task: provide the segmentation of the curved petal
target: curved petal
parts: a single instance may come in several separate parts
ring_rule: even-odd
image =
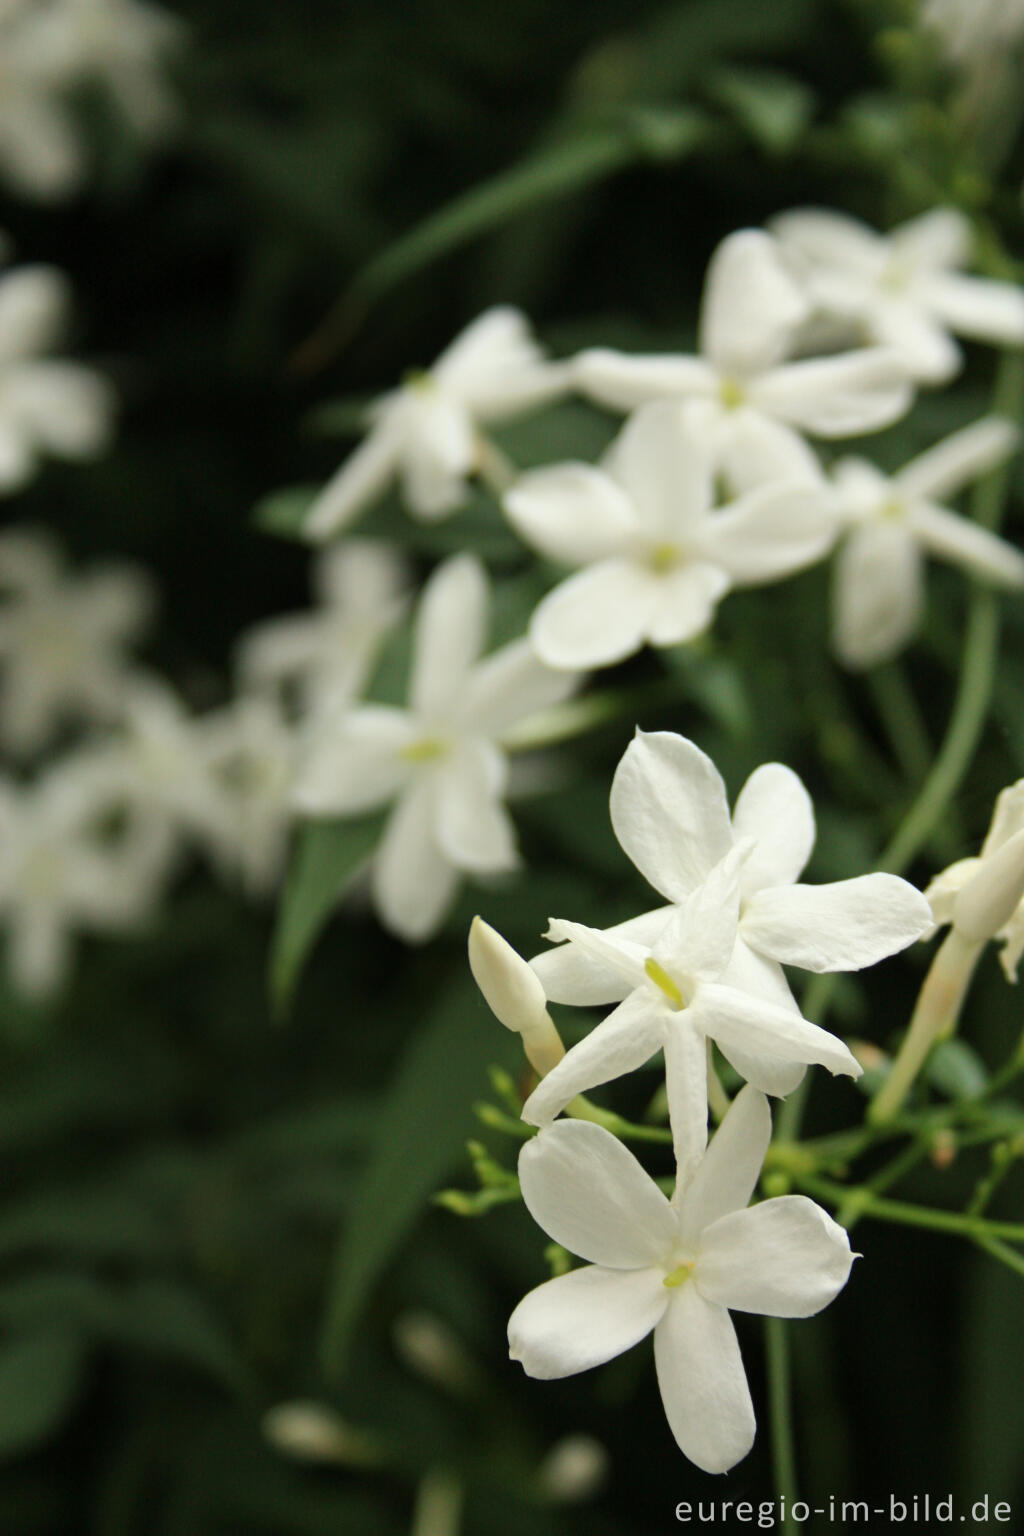
[[[729,1056],[733,1049],[782,1063],[818,1064],[826,1067],[833,1075],[843,1074],[858,1078],[863,1070],[841,1040],[786,1008],[776,1006],[721,984],[709,983],[702,986],[690,1011],[693,1021]]]
[[[707,1045],[704,1035],[692,1026],[685,1011],[671,1016],[664,1040],[665,1081],[676,1168],[676,1186],[672,1203],[677,1206],[699,1167],[707,1145],[708,1105],[707,1078]]]
[[[429,718],[443,717],[457,706],[472,667],[483,646],[490,589],[484,568],[476,558],[464,553],[447,560],[433,574],[423,589],[416,618],[413,660],[409,694],[411,707],[417,714]]]
[[[766,1097],[748,1085],[738,1094],[725,1115],[679,1205],[681,1240],[685,1248],[695,1248],[704,1230],[726,1214],[746,1208],[757,1184],[771,1137],[771,1116]]]
[[[441,770],[437,790],[437,841],[443,856],[456,868],[468,872],[487,874],[514,869],[519,863],[514,826],[501,800],[505,765],[500,752],[489,742],[471,741],[463,744]]]
[[[415,725],[406,712],[382,706],[364,706],[343,716],[336,729],[323,731],[312,744],[297,774],[291,798],[294,808],[308,815],[355,815],[387,803],[407,781],[413,769],[402,753],[416,739]]]
[[[521,1362],[527,1374],[541,1380],[559,1379],[603,1364],[647,1337],[663,1316],[670,1300],[661,1269],[621,1271],[589,1266],[552,1279],[528,1294],[514,1311],[508,1325],[510,1358]]]
[[[435,786],[427,775],[403,793],[392,813],[374,861],[372,883],[375,905],[384,926],[408,942],[424,942],[438,930],[454,897],[461,877],[439,850],[435,834]]]
[[[955,495],[976,478],[1004,462],[1015,450],[1020,440],[1020,433],[1014,422],[990,415],[949,436],[911,461],[894,477],[893,488],[903,501],[945,500]]]
[[[0,359],[6,366],[50,351],[59,340],[66,326],[71,306],[70,289],[66,278],[56,268],[32,264],[21,266],[0,276]]]
[[[873,340],[899,358],[909,376],[922,383],[939,384],[952,379],[962,365],[964,354],[943,325],[911,299],[903,297],[885,298],[875,305],[867,319],[867,330]]]
[[[552,397],[568,387],[563,370],[546,362],[542,349],[533,336],[526,316],[511,306],[496,306],[486,311],[461,332],[438,359],[430,372],[443,388],[483,419],[494,419],[521,411]]]
[[[684,539],[699,527],[712,503],[713,440],[704,406],[663,399],[639,408],[630,418],[603,458],[603,468],[625,490],[635,511],[636,524],[644,538],[654,541]]]
[[[718,602],[728,591],[732,584],[729,576],[721,566],[702,560],[692,560],[659,574],[652,588],[656,595],[648,625],[648,638],[653,646],[666,646],[680,644],[704,633],[713,621]]]
[[[745,1051],[732,1045],[727,1050],[720,1042],[716,1042],[722,1054],[749,1086],[770,1097],[786,1098],[803,1080],[807,1071],[806,1064],[798,1062],[780,1062],[767,1055],[752,1051]]]
[[[724,413],[719,418],[716,461],[719,476],[725,483],[731,497],[738,497],[774,482],[821,484],[822,470],[814,450],[795,430],[747,406]]]
[[[567,942],[533,957],[529,963],[541,981],[549,1001],[578,1006],[590,1006],[622,1001],[635,986],[634,977],[625,975],[621,966],[603,962],[590,953],[584,953],[577,944]],[[651,948],[674,911],[673,907],[662,907],[604,930],[607,936],[646,949]]]
[[[573,381],[581,393],[600,404],[617,410],[630,411],[647,402],[669,398],[712,398],[718,385],[715,372],[704,359],[686,355],[627,355],[608,349],[589,349],[578,356],[571,365]]]
[[[708,518],[701,545],[708,555],[726,570],[734,583],[750,585],[776,580],[809,565],[829,552],[838,532],[835,494],[830,487],[801,484],[790,486],[768,486],[750,493]]]
[[[645,963],[648,956],[639,945],[626,938],[621,930],[601,930],[566,920],[552,918],[545,936],[553,942],[568,940],[580,953],[600,967],[602,971],[613,971],[633,986],[643,986],[646,981]]]
[[[807,317],[810,307],[786,269],[775,240],[763,231],[748,229],[735,232],[719,244],[711,259],[705,280],[699,326],[699,349],[724,373],[754,374],[779,362],[786,353],[795,328]]]
[[[923,564],[917,542],[904,522],[874,524],[853,531],[839,549],[834,570],[833,644],[841,661],[851,669],[863,669],[895,656],[918,630],[923,604]]]
[[[709,1473],[726,1472],[748,1453],[754,1441],[756,1421],[735,1330],[726,1309],[705,1300],[691,1279],[674,1293],[669,1306],[655,1330],[655,1357],[659,1387],[669,1426],[680,1449],[696,1466]]]
[[[787,364],[761,376],[750,389],[753,405],[803,430],[824,438],[839,438],[871,432],[892,424],[906,413],[913,400],[913,388],[898,354],[883,348],[869,348],[834,357],[816,358]]]
[[[528,640],[523,639],[504,646],[479,662],[471,671],[458,704],[457,717],[472,733],[496,740],[522,721],[562,702],[578,688],[581,679],[579,674],[549,668],[540,661]]]
[[[761,766],[751,774],[737,799],[733,814],[733,834],[739,839],[752,839],[755,845],[740,873],[741,890],[746,900],[762,887],[787,885],[796,880],[807,863],[815,841],[815,821],[812,801],[799,776],[783,764],[769,763]]]
[[[889,239],[892,255],[898,266],[907,265],[922,271],[940,271],[947,268],[964,266],[970,261],[973,244],[971,224],[962,212],[952,207],[939,207],[904,223],[890,232]]]
[[[116,404],[114,392],[107,380],[91,369],[72,362],[58,361],[40,361],[22,364],[10,369],[4,379],[4,411],[50,453],[71,460],[87,460],[100,453],[110,440]]]
[[[926,888],[924,894],[929,903],[936,926],[953,922],[956,900],[959,893],[981,867],[981,859],[976,856],[957,861],[939,874]]]
[[[612,826],[623,850],[652,886],[672,902],[682,901],[732,849],[733,841],[724,784],[712,761],[689,740],[670,732],[645,733],[638,730],[616,769],[610,796]]]
[[[1015,284],[950,273],[936,273],[917,285],[915,291],[923,302],[957,334],[999,345],[1016,347],[1024,344],[1024,290]]]
[[[429,377],[424,383],[403,388],[400,410],[403,438],[399,456],[399,471],[404,499],[412,513],[426,520],[445,518],[462,502],[466,493],[465,480],[474,468],[477,449],[473,423],[464,405],[435,385]]]
[[[875,873],[825,885],[795,885],[765,889],[755,894],[747,905],[741,921],[744,941],[757,951],[783,963],[818,972],[862,969],[906,948],[933,928],[932,912],[924,896],[908,882],[892,874]]]
[[[613,1269],[640,1269],[663,1262],[678,1241],[678,1223],[670,1204],[632,1153],[604,1127],[584,1120],[562,1120],[544,1130],[523,1145],[519,1159],[519,1175],[524,1201],[535,1222],[555,1241],[583,1259]]]
[[[399,441],[392,422],[385,417],[351,454],[324,487],[309,508],[303,528],[304,536],[315,542],[324,541],[351,523],[364,508],[382,493],[396,472],[399,454]]]
[[[848,1235],[820,1206],[802,1195],[774,1198],[748,1209],[722,1216],[703,1232],[694,1273],[694,1283],[705,1298],[726,1308],[778,1317],[805,1317],[814,1315],[831,1302],[846,1283],[853,1261]]]
[[[547,558],[574,568],[619,554],[630,547],[635,536],[636,516],[629,498],[606,470],[586,464],[571,462],[525,473],[503,497],[504,511],[517,534]]]
[[[646,987],[633,993],[587,1036],[570,1049],[558,1064],[544,1077],[524,1104],[522,1118],[529,1124],[546,1125],[579,1094],[631,1072],[644,1065],[662,1047],[667,1027],[668,1011],[660,1006],[651,989]]]
[[[873,278],[888,257],[883,239],[865,223],[848,215],[825,209],[801,208],[771,218],[768,227],[784,247],[797,253],[812,266],[832,267]]]
[[[642,565],[623,559],[608,559],[589,566],[559,585],[540,603],[531,620],[530,637],[541,660],[553,668],[577,670],[609,665],[624,660],[644,646],[652,611],[656,607],[658,591],[657,577]]]
[[[781,966],[774,960],[764,957],[748,947],[740,930],[737,936],[729,964],[719,980],[723,984],[751,994],[776,1005],[800,1012]],[[741,1074],[751,1081],[745,1072]]]
[[[1024,554],[1005,540],[981,526],[938,506],[919,504],[909,514],[910,525],[921,543],[930,553],[962,567],[979,579],[1002,588],[1012,589],[1024,586]]]
[[[653,950],[653,959],[671,976],[685,977],[692,981],[716,981],[729,964],[736,940],[740,900],[739,869],[746,850],[736,848],[711,871],[706,879],[683,899],[659,936]]]

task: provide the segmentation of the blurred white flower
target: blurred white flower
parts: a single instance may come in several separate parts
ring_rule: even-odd
[[[765,1097],[747,1086],[731,1106],[703,1159],[679,1181],[671,1204],[623,1144],[599,1125],[567,1120],[543,1131],[521,1149],[519,1171],[525,1205],[546,1234],[588,1263],[541,1285],[524,1298],[509,1319],[510,1353],[532,1377],[556,1380],[607,1362],[653,1332],[658,1383],[669,1426],[683,1454],[705,1472],[725,1472],[747,1454],[755,1438],[755,1416],[729,1309],[781,1317],[811,1317],[832,1301],[847,1281],[853,1260],[846,1232],[817,1204],[800,1195],[767,1200],[748,1209],[770,1139],[771,1121]]]
[[[75,461],[93,459],[106,448],[111,434],[115,402],[111,387],[99,374],[80,364],[47,356],[64,330],[70,303],[66,279],[55,269],[42,266],[25,266],[0,274],[0,495],[17,490],[31,478],[44,454]]]
[[[724,782],[710,759],[691,742],[673,733],[637,733],[615,773],[610,802],[612,823],[621,846],[649,883],[673,904],[624,922],[600,936],[605,944],[623,946],[634,959],[672,942],[670,925],[697,900],[710,877],[721,881],[722,862],[744,851],[736,869],[735,940],[721,964],[718,988],[751,995],[744,1001],[733,999],[715,1026],[704,1028],[744,1078],[768,1093],[787,1094],[801,1078],[805,1062],[818,1061],[832,1069],[860,1074],[842,1043],[801,1019],[781,968],[783,964],[819,972],[862,969],[907,947],[931,928],[930,905],[912,885],[890,874],[876,873],[817,887],[797,883],[814,844],[814,807],[798,776],[782,764],[764,764],[748,778],[730,818]],[[538,956],[531,962],[552,1001],[588,1006],[621,1001],[635,984],[622,961],[578,940]],[[789,1014],[789,1021],[753,1012],[755,998]],[[676,961],[654,960],[669,973]],[[549,1076],[537,1091],[551,1093]]]
[[[573,379],[584,394],[604,405],[624,411],[666,397],[707,400],[713,405],[715,450],[726,478],[744,490],[768,477],[761,466],[766,456],[774,478],[787,465],[791,473],[814,476],[817,463],[800,433],[833,439],[855,436],[889,425],[906,412],[913,398],[906,367],[894,352],[876,347],[840,355],[788,361],[803,324],[810,318],[811,305],[788,270],[775,240],[759,230],[742,230],[722,241],[709,264],[701,308],[698,340],[699,356],[627,356],[604,349],[585,350],[573,363]]]
[[[850,668],[865,668],[889,659],[900,651],[918,629],[924,604],[924,561],[928,554],[952,562],[981,580],[1001,588],[1024,588],[1024,555],[997,535],[940,505],[974,479],[1003,462],[1015,450],[1020,434],[1011,422],[988,417],[948,437],[888,478],[866,459],[844,459],[834,469],[840,511],[850,530],[840,546],[835,565],[833,642],[839,658]]]
[[[486,573],[476,558],[462,554],[441,565],[424,588],[417,615],[407,709],[368,704],[354,708],[317,733],[298,775],[293,805],[306,816],[356,815],[396,801],[374,861],[372,894],[383,924],[409,941],[423,941],[439,928],[463,874],[484,875],[509,870],[517,863],[514,830],[504,805],[508,766],[501,739],[520,721],[565,699],[579,680],[572,674],[553,672],[538,662],[526,640],[508,645],[478,662],[484,639],[489,594]]]
[[[594,1497],[607,1480],[610,1467],[610,1457],[604,1445],[592,1436],[581,1434],[571,1434],[558,1441],[546,1455],[538,1471],[538,1484],[542,1497],[555,1503],[568,1504],[582,1502]]]
[[[321,719],[348,706],[360,695],[370,676],[384,638],[405,611],[408,570],[400,554],[389,545],[352,538],[320,554],[314,572],[314,590],[319,604],[314,610],[261,623],[242,637],[236,658],[243,687],[296,692],[297,716],[304,722]]]
[[[507,419],[546,402],[569,389],[567,368],[546,360],[523,315],[513,308],[499,307],[486,311],[454,340],[429,371],[415,374],[404,385],[376,400],[369,413],[370,433],[318,495],[309,511],[304,532],[316,542],[330,537],[346,526],[397,477],[409,510],[422,520],[438,520],[451,514],[465,500],[468,479],[478,467],[480,452],[477,425]]]
[[[87,152],[69,96],[80,85],[101,85],[136,130],[147,133],[162,128],[172,115],[172,103],[161,73],[165,55],[182,34],[182,23],[165,11],[136,0],[6,0],[0,8],[0,174],[21,194],[46,200],[67,196],[79,186],[87,169]]]
[[[829,210],[807,209],[781,214],[770,225],[816,308],[858,324],[870,339],[892,350],[911,377],[927,383],[943,383],[956,372],[963,358],[953,334],[1002,346],[1024,346],[1024,290],[1015,284],[964,275],[961,269],[970,263],[974,235],[969,220],[956,209],[939,208],[882,235],[855,218]]]
[[[932,907],[936,925],[949,924],[968,944],[979,947],[994,937],[1002,940],[1001,963],[1008,980],[1016,982],[1018,966],[1024,950],[1024,778],[1003,791],[997,799],[992,821],[979,856],[959,860],[936,877],[924,892]]]
[[[40,531],[25,529],[0,535],[0,741],[8,751],[23,756],[44,747],[64,720],[113,720],[120,712],[132,666],[125,649],[145,632],[155,604],[153,585],[145,573],[128,565],[93,566],[80,575],[67,573],[57,547]]]
[[[939,35],[951,60],[959,64],[969,64],[989,58],[1004,49],[1014,47],[1024,36],[1024,0],[923,0],[920,19],[923,26]]]
[[[249,895],[263,895],[275,889],[284,873],[292,815],[290,801],[297,759],[297,745],[294,733],[270,699],[241,696],[225,708],[204,716],[196,723],[198,742],[219,795],[221,817],[219,827],[206,833],[211,852],[228,878],[238,878]]]
[[[703,632],[713,620],[716,604],[733,586],[763,584],[794,572],[826,554],[837,532],[829,487],[793,472],[774,478],[720,508],[714,508],[716,469],[713,407],[662,400],[637,410],[596,468],[576,462],[526,473],[504,497],[505,511],[517,532],[550,559],[585,568],[554,589],[539,605],[530,624],[530,637],[541,659],[553,667],[588,668],[620,662],[648,642],[657,646],[677,645]]]
[[[20,789],[8,781],[0,783],[0,920],[6,925],[8,966],[15,986],[30,997],[50,996],[67,979],[75,931],[130,932],[148,919],[160,887],[152,846],[144,828],[130,822],[110,825],[118,810],[117,797],[101,759],[89,753],[66,759],[31,787]]]

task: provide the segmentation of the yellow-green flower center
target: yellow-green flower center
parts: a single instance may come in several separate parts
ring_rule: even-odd
[[[664,574],[676,567],[683,560],[683,552],[677,545],[670,543],[664,543],[656,546],[650,550],[648,557],[649,566],[655,573]]]
[[[434,761],[446,755],[449,749],[449,744],[443,739],[439,737],[424,737],[408,744],[400,750],[400,756],[405,760],[412,763],[421,763]]]
[[[735,379],[728,377],[724,377],[720,380],[718,391],[720,403],[727,409],[736,409],[745,403],[746,396],[742,385]]]
[[[687,1004],[680,988],[672,978],[653,958],[649,957],[645,960],[644,968],[647,975],[668,999],[676,1010],[682,1010]]]
[[[669,1289],[675,1289],[684,1284],[690,1277],[694,1268],[694,1261],[691,1260],[678,1265],[663,1278],[663,1285]]]

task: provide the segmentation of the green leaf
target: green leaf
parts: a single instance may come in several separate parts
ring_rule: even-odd
[[[55,1326],[8,1340],[0,1348],[0,1458],[11,1458],[33,1448],[58,1429],[71,1411],[82,1387],[88,1346],[80,1333]]]
[[[925,1076],[931,1085],[951,1099],[957,1100],[974,1098],[985,1089],[988,1079],[987,1069],[980,1056],[965,1040],[954,1038],[940,1043],[932,1053],[925,1068]]]
[[[781,154],[792,150],[803,136],[811,121],[815,107],[815,96],[803,83],[790,76],[772,71],[730,69],[719,72],[714,76],[709,88],[712,97],[726,107],[754,140],[770,153]]]
[[[269,980],[272,1004],[279,1017],[287,1011],[298,977],[317,939],[345,888],[370,856],[382,833],[386,812],[362,818],[312,822],[303,827],[298,837],[281,901],[271,948]]]
[[[375,1143],[366,1172],[353,1200],[349,1221],[339,1244],[328,1298],[322,1341],[324,1371],[334,1377],[343,1367],[350,1335],[375,1280],[428,1203],[430,1197],[460,1159],[471,1123],[470,1104],[485,1082],[487,1067],[497,1058],[514,1058],[519,1044],[493,1021],[466,971],[460,969],[447,985],[431,992],[435,1000],[407,1051],[381,1108]]]
[[[270,493],[259,501],[252,514],[254,525],[263,532],[289,539],[303,539],[302,530],[309,508],[322,487],[302,485],[286,488]]]

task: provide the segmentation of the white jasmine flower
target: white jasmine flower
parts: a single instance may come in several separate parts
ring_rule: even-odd
[[[17,755],[30,754],[45,746],[59,725],[68,719],[107,720],[116,717],[122,707],[131,664],[124,651],[147,627],[155,601],[151,582],[143,572],[126,565],[94,566],[80,576],[67,573],[58,550],[46,536],[31,529],[0,535],[0,743]]]
[[[19,789],[8,781],[0,783],[0,919],[7,927],[7,959],[14,985],[29,997],[46,997],[58,989],[66,979],[71,960],[74,932],[81,930],[105,933],[133,931],[149,916],[159,887],[151,844],[141,829],[131,824],[114,836],[104,824],[117,806],[116,792],[106,779],[101,759],[86,755],[67,759],[28,789]]]
[[[564,1046],[548,1010],[543,986],[535,972],[495,930],[477,915],[471,924],[468,943],[469,965],[475,981],[493,1014],[504,1026],[522,1037],[524,1052],[539,1076],[544,1076],[565,1054]]]
[[[524,639],[479,660],[486,626],[488,586],[485,570],[475,558],[462,554],[440,565],[423,590],[416,621],[408,708],[363,705],[352,709],[317,732],[298,777],[293,804],[304,815],[356,815],[396,801],[373,867],[373,894],[381,921],[410,942],[427,939],[441,923],[463,874],[487,875],[512,869],[517,861],[513,826],[504,806],[508,763],[501,742],[518,722],[565,699],[579,679],[544,668]]]
[[[218,789],[222,819],[212,838],[212,851],[229,876],[239,876],[246,891],[258,896],[274,889],[284,873],[291,819],[290,799],[297,761],[297,742],[276,705],[269,699],[242,696],[226,708],[203,717],[196,725],[206,765]]]
[[[820,309],[857,322],[871,339],[895,352],[911,377],[929,383],[943,383],[957,371],[963,357],[952,334],[1013,348],[1024,344],[1024,290],[1011,283],[967,276],[960,270],[970,262],[973,239],[970,221],[956,209],[940,208],[902,225],[885,237],[853,217],[828,210],[798,210],[775,217],[770,226],[807,287],[808,295]]]
[[[847,1235],[816,1203],[800,1195],[767,1200],[748,1209],[770,1139],[771,1121],[765,1098],[747,1086],[731,1106],[701,1163],[679,1181],[671,1204],[630,1152],[604,1128],[582,1121],[564,1121],[544,1131],[521,1149],[519,1171],[525,1206],[548,1235],[588,1263],[538,1287],[521,1301],[509,1321],[510,1353],[532,1377],[555,1380],[605,1363],[653,1332],[658,1384],[670,1429],[684,1455],[706,1472],[725,1472],[748,1453],[755,1435],[755,1417],[730,1310],[784,1317],[811,1317],[832,1301],[847,1281],[853,1260]]]
[[[370,410],[370,433],[319,495],[309,512],[305,531],[312,540],[325,540],[347,525],[397,477],[409,510],[424,521],[448,517],[465,500],[467,480],[477,469],[479,454],[478,424],[506,419],[534,408],[566,390],[569,381],[564,367],[547,362],[523,315],[513,308],[499,307],[486,311],[454,340],[429,371],[413,375],[407,383],[380,398]]]
[[[921,11],[921,24],[940,36],[951,60],[959,64],[982,63],[1007,48],[1013,48],[1024,36],[1024,0],[924,0]]]
[[[1024,585],[1024,554],[984,528],[950,511],[941,502],[956,495],[966,484],[1004,461],[1016,447],[1019,434],[1011,422],[988,417],[953,435],[909,463],[895,475],[888,478],[866,459],[845,459],[834,471],[840,510],[850,530],[840,548],[835,565],[833,642],[840,659],[851,668],[869,667],[897,654],[918,629],[924,601],[924,560],[930,554],[959,565],[970,574],[997,587],[1018,589]]]
[[[1001,963],[1008,980],[1015,982],[1021,956],[1024,952],[1024,778],[1003,791],[997,799],[993,818],[979,856],[957,861],[934,879],[924,892],[932,907],[936,925],[948,924],[970,944],[979,948],[992,937],[1002,940]]]
[[[726,506],[714,510],[716,460],[713,421],[707,405],[660,401],[636,411],[597,467],[574,462],[525,474],[505,497],[505,511],[518,533],[550,559],[584,568],[544,598],[531,620],[530,637],[543,662],[556,667],[587,668],[621,662],[647,642],[659,646],[679,644],[703,632],[712,621],[717,602],[732,586],[761,584],[788,575],[824,555],[837,532],[828,488],[791,474],[748,492]]]
[[[800,433],[829,438],[856,436],[891,424],[906,412],[913,396],[905,368],[895,353],[874,347],[840,356],[789,361],[800,328],[810,315],[810,304],[785,266],[776,243],[764,232],[743,229],[727,238],[714,253],[707,273],[698,334],[699,356],[625,356],[603,348],[583,352],[573,363],[574,379],[582,392],[605,406],[629,411],[648,401],[669,397],[707,400],[714,408],[716,451],[722,455],[725,472],[748,488],[770,443],[773,467],[787,463],[793,473],[814,474],[814,460]]]
[[[24,266],[0,275],[0,495],[16,490],[32,477],[42,456],[49,455],[75,461],[92,459],[109,444],[115,400],[108,383],[92,370],[74,362],[47,357],[63,331],[70,302],[66,280],[54,269],[42,266]]]
[[[768,1093],[787,1094],[802,1077],[802,1064],[816,1062],[856,1076],[859,1070],[843,1043],[800,1018],[781,969],[783,964],[818,972],[861,969],[903,949],[929,931],[933,923],[928,902],[907,881],[880,872],[818,887],[797,883],[814,844],[815,828],[812,802],[798,776],[782,764],[763,764],[746,782],[730,820],[725,785],[710,759],[689,740],[672,733],[638,733],[617,768],[611,792],[611,818],[619,843],[640,872],[673,906],[648,912],[602,934],[601,940],[643,960],[643,951],[671,945],[671,929],[692,906],[705,910],[707,881],[742,851],[736,870],[735,944],[721,963],[719,981],[750,995],[742,1005],[731,1000],[734,1014],[704,1030],[746,1079]],[[626,999],[633,986],[620,961],[589,942],[586,948],[577,940],[531,961],[550,1000],[585,1006]],[[754,1012],[759,1001],[789,1015],[787,1020]],[[544,1105],[552,1089],[550,1076],[538,1089]]]
[[[315,720],[348,706],[359,696],[370,676],[384,638],[404,612],[408,571],[400,555],[386,544],[352,538],[321,553],[314,570],[314,590],[319,604],[314,611],[271,620],[249,631],[238,648],[238,665],[245,688],[296,688],[298,695],[298,715],[305,721]]]

